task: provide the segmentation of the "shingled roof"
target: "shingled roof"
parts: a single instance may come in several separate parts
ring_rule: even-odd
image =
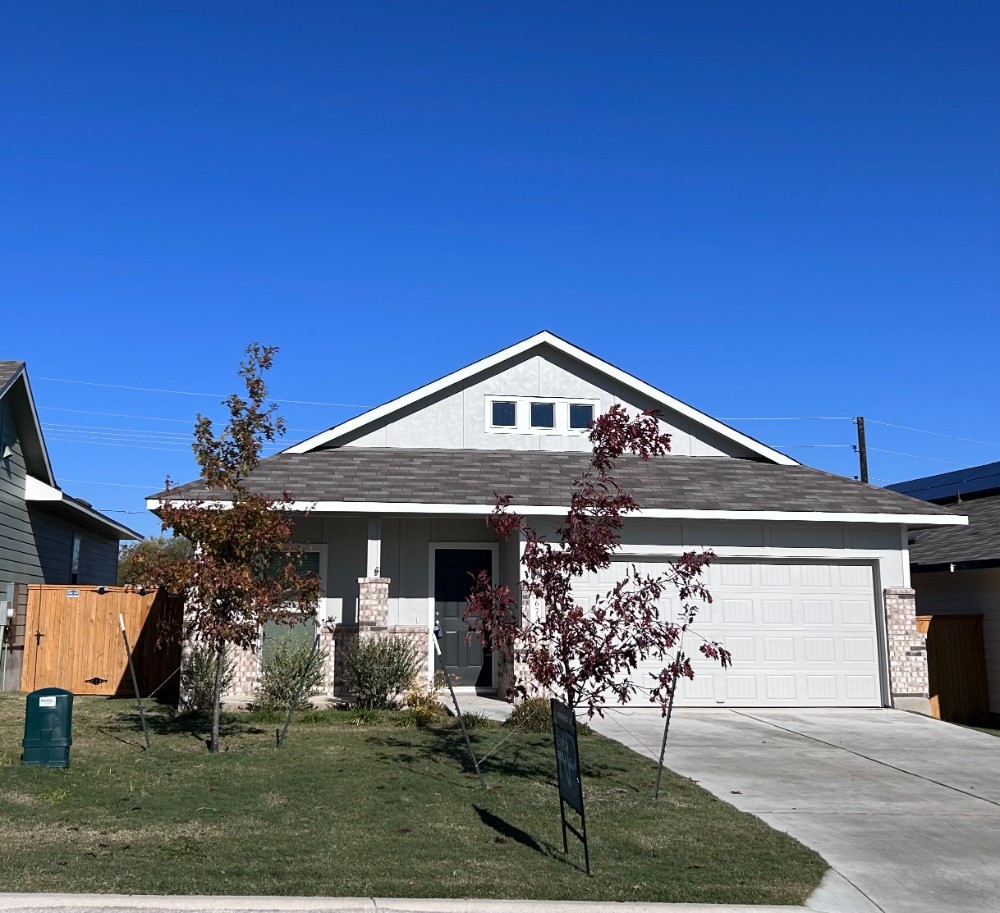
[[[914,535],[910,550],[911,563],[923,569],[946,565],[993,564],[1000,563],[1000,493],[947,506],[946,510],[969,517],[969,526],[922,530]]]
[[[4,392],[10,382],[23,368],[25,363],[22,361],[0,360],[0,393]]]
[[[587,467],[589,453],[406,449],[347,447],[299,454],[282,453],[264,460],[248,482],[249,488],[275,497],[287,490],[297,501],[451,505],[493,505],[497,494],[510,494],[514,506],[568,506],[573,483]],[[644,510],[780,511],[784,512],[913,515],[948,518],[950,511],[906,496],[799,465],[785,466],[748,460],[670,456],[645,462],[630,456],[621,460],[617,477]],[[151,496],[151,500],[172,499],[212,499],[219,496],[197,481]]]

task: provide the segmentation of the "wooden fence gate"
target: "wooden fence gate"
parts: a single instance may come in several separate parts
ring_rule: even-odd
[[[927,635],[927,650],[931,714],[936,718],[953,722],[974,723],[988,718],[990,710],[981,614],[940,614],[916,616],[917,630]]]
[[[156,696],[177,696],[179,685],[183,601],[180,597],[169,598],[163,590],[144,595],[109,586],[102,595],[95,587],[29,585],[25,628],[21,690],[30,691],[49,686],[61,687],[81,695],[129,696],[134,694],[119,623],[119,613],[123,618],[134,658],[140,689],[145,696],[159,688]]]

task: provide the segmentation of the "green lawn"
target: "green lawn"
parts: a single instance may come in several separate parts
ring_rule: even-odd
[[[823,877],[827,864],[812,851],[675,774],[664,773],[665,798],[651,802],[655,767],[647,760],[596,734],[580,737],[594,877],[582,873],[582,848],[571,841],[569,857],[562,855],[551,737],[539,734],[515,734],[484,764],[488,791],[482,792],[468,766],[460,731],[447,723],[429,728],[402,727],[392,718],[370,727],[350,725],[344,712],[325,712],[293,725],[284,749],[274,748],[275,723],[243,714],[225,718],[225,752],[212,756],[205,750],[203,729],[171,721],[165,708],[155,710],[152,753],[145,753],[132,702],[94,698],[76,698],[71,767],[62,771],[20,767],[24,695],[0,694],[0,891],[469,897],[793,904],[803,902]],[[481,755],[505,737],[505,730],[478,729],[472,734]]]

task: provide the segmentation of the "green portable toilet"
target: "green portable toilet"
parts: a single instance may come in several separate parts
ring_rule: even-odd
[[[67,767],[69,763],[69,751],[72,743],[71,732],[73,693],[65,689],[50,687],[31,692],[27,697],[22,761],[23,765],[46,767]]]

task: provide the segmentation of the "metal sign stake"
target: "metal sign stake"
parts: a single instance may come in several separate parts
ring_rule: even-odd
[[[142,699],[134,666],[132,654],[127,635],[123,615],[119,612],[119,619],[120,627],[137,702],[138,709],[145,740],[146,750],[150,752],[151,748],[150,737],[143,706]]]
[[[468,733],[460,706],[450,678],[445,669],[445,679],[447,683],[466,744],[482,789],[486,790],[486,785]],[[440,657],[442,653],[439,642],[441,634],[440,628],[435,631],[434,642],[435,654]]]

